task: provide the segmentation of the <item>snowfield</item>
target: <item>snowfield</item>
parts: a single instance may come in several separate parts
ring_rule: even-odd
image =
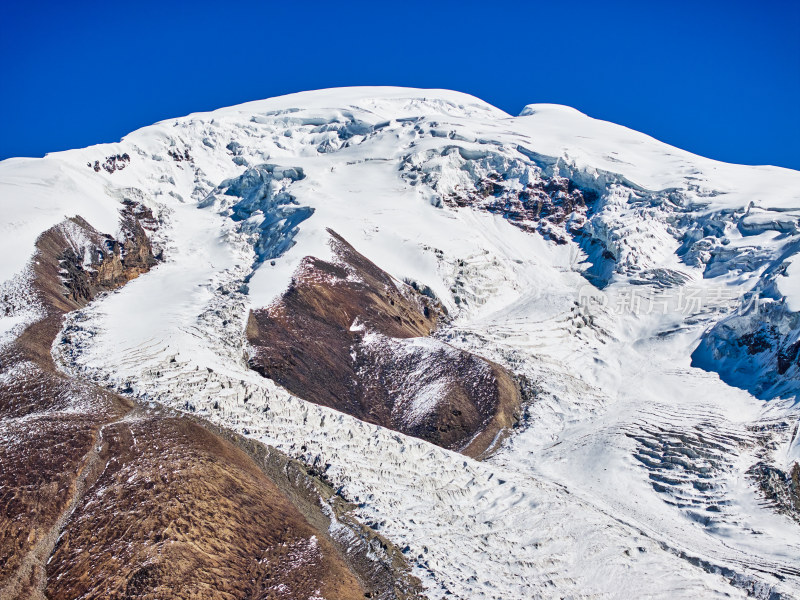
[[[61,368],[137,398],[192,412],[284,451],[324,471],[365,522],[404,550],[431,598],[800,598],[800,521],[766,497],[754,466],[763,463],[788,474],[800,457],[797,394],[800,389],[800,270],[795,263],[800,244],[800,173],[780,168],[728,165],[693,155],[635,132],[556,105],[531,105],[515,118],[471,96],[451,91],[392,88],[351,88],[295,94],[165,121],[132,133],[119,143],[0,163],[0,202],[3,214],[1,289],[20,289],[39,232],[78,213],[102,232],[115,233],[122,199],[144,202],[164,223],[156,235],[165,260],[153,270],[68,317],[52,352]],[[329,227],[394,278],[428,286],[452,316],[432,340],[407,341],[392,352],[424,354],[442,341],[500,363],[521,378],[532,395],[521,421],[495,454],[480,462],[294,397],[248,368],[245,329],[249,309],[269,306],[286,288],[304,256],[331,260]],[[0,313],[0,340],[28,317],[7,298]],[[435,386],[422,386],[413,411],[430,410],[437,402]],[[94,170],[94,162],[127,153],[125,168]],[[399,344],[374,337],[376,352]]]

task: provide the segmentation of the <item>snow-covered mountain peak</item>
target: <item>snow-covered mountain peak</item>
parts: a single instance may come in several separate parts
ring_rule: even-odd
[[[236,113],[278,113],[283,111],[296,112],[357,110],[374,113],[378,119],[409,117],[438,114],[445,116],[480,118],[502,118],[510,116],[501,110],[476,97],[461,92],[439,89],[422,89],[385,86],[349,87],[300,92],[263,100],[255,101],[216,110],[208,114],[217,115]]]
[[[795,264],[800,245],[800,173],[780,168],[729,165],[698,156],[567,107],[532,103],[516,118],[472,96],[452,91],[370,87],[304,92],[164,121],[128,134],[121,142],[0,164],[0,202],[7,217],[0,245],[4,290],[21,290],[35,269],[39,234],[78,214],[96,229],[85,244],[76,232],[60,272],[64,285],[99,268],[88,258],[106,242],[123,261],[131,224],[121,227],[119,210],[142,211],[160,224],[146,232],[161,263],[124,286],[67,315],[52,350],[57,364],[72,375],[145,402],[169,406],[280,449],[327,480],[368,524],[402,550],[429,596],[462,598],[794,596],[800,584],[797,482],[800,454],[796,397],[800,387],[800,273]],[[39,313],[21,311],[23,294],[8,293],[3,330],[9,340]],[[469,448],[480,462],[454,452]]]

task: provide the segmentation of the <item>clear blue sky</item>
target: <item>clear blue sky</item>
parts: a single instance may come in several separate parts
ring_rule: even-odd
[[[4,2],[0,12],[0,120],[0,158],[27,156],[118,139],[129,131],[161,119],[301,90],[350,85],[394,85],[449,88],[471,93],[515,115],[529,102],[554,102],[573,106],[592,116],[620,123],[696,153],[731,162],[800,167],[800,1],[728,2],[639,1],[457,2],[259,2],[232,0],[226,2],[112,1],[97,2]]]

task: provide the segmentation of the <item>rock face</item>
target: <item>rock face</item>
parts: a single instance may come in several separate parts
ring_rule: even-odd
[[[155,222],[152,212],[144,206],[128,201],[121,212],[120,239],[98,232],[81,217],[75,217],[44,233],[39,242],[39,249],[55,256],[58,266],[58,280],[66,289],[69,300],[77,306],[84,304],[96,296],[99,292],[112,290],[143,274],[158,262],[146,232],[146,228],[155,229]],[[53,286],[58,287],[52,273],[47,273],[41,278],[54,293]]]
[[[590,190],[582,190],[571,180],[565,177],[557,177],[538,179],[525,184],[521,190],[507,189],[504,176],[495,171],[490,171],[487,175],[476,183],[474,190],[460,188],[442,198],[445,204],[452,207],[471,207],[501,215],[515,225],[528,232],[538,232],[560,244],[567,244],[567,238],[557,233],[558,228],[569,220],[567,231],[574,234],[579,232],[577,225],[583,225],[589,208],[597,199],[597,194]]]
[[[401,166],[402,177],[411,185],[435,191],[431,202],[453,208],[471,208],[501,215],[514,225],[528,232],[537,232],[559,244],[566,244],[571,237],[592,237],[586,227],[588,219],[597,207],[600,196],[595,187],[602,189],[595,181],[583,181],[580,174],[574,173],[565,165],[556,166],[544,157],[518,146],[511,156],[489,150],[473,151],[453,143],[440,150],[429,150],[406,157]],[[560,175],[562,171],[571,177]]]
[[[187,417],[140,408],[127,399],[57,371],[49,351],[64,314],[148,271],[158,261],[147,233],[158,225],[152,213],[140,204],[126,203],[122,208],[118,239],[98,232],[80,216],[69,219],[41,234],[32,266],[32,300],[40,306],[42,318],[27,327],[17,339],[1,348],[0,422],[0,598],[318,598],[411,598],[417,595],[414,578],[395,576],[404,565],[397,552],[383,565],[371,545],[367,529],[353,522],[349,555],[328,534],[329,518],[325,515],[313,477],[290,469],[277,451],[237,444],[236,440]]]
[[[512,425],[521,400],[518,386],[502,367],[428,336],[445,313],[438,301],[390,277],[331,230],[335,259],[332,263],[308,256],[293,277],[290,287],[275,305],[251,312],[247,333],[254,350],[250,366],[305,399],[475,457],[487,450],[501,430]]]

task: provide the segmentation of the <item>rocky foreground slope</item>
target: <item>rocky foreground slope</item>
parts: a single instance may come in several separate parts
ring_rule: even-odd
[[[642,135],[559,106],[531,105],[517,118],[464,94],[433,90],[354,88],[299,94],[166,121],[133,133],[119,143],[0,164],[0,201],[7,217],[2,238],[2,498],[0,594],[57,597],[428,597],[489,598],[568,597],[800,597],[798,363],[800,289],[793,264],[800,233],[800,174],[784,169],[727,165],[688,154]]]

